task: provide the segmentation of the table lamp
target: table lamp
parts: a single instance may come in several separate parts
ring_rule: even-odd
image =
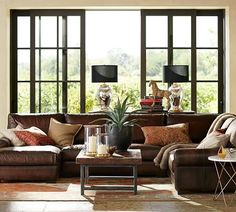
[[[117,69],[118,69],[117,65],[92,65],[92,82],[95,83],[102,83],[99,87],[96,94],[96,98],[98,101],[99,106],[100,104],[101,110],[108,110],[111,100],[112,94],[112,90],[110,86],[105,83],[108,82],[116,82],[118,81],[117,76]]]
[[[170,107],[169,111],[172,112],[180,112],[184,110],[181,107],[181,103],[183,96],[183,91],[182,87],[176,82],[188,82],[189,80],[189,69],[188,65],[168,65],[163,67],[163,82],[167,82],[169,86],[171,83],[171,87],[170,85],[169,90],[171,92],[170,99]]]

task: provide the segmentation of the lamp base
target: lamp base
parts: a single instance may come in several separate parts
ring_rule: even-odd
[[[176,111],[176,113],[181,112],[183,112],[183,109],[179,108],[172,108],[167,111],[169,112],[175,113]]]
[[[169,90],[171,93],[170,98],[170,102],[171,108],[170,106],[169,112],[181,112],[184,110],[181,108],[181,104],[183,93],[182,87],[176,83],[173,83],[171,87],[170,86]]]
[[[98,99],[98,104],[100,107],[102,111],[109,110],[110,103],[111,101],[112,91],[110,86],[104,83],[99,86],[96,96],[97,101]]]

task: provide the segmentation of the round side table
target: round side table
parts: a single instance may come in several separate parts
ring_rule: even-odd
[[[217,183],[214,195],[214,199],[216,199],[222,194],[225,205],[227,206],[227,204],[225,198],[224,191],[228,184],[232,181],[235,185],[236,187],[236,183],[234,179],[233,179],[236,175],[236,171],[233,165],[233,163],[236,163],[236,157],[229,157],[221,158],[217,155],[213,155],[215,156],[209,156],[208,159],[209,160],[214,162],[215,167],[218,179],[218,183]],[[221,178],[223,174],[224,173],[226,173],[227,174],[229,178],[225,185],[222,185]],[[226,168],[226,164],[229,163],[232,170],[232,173],[230,173]],[[217,192],[217,191],[219,187],[220,185],[220,191],[218,195]]]

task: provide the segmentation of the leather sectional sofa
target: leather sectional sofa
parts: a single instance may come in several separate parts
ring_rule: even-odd
[[[75,164],[75,159],[80,150],[83,148],[84,140],[84,131],[83,127],[76,136],[74,141],[74,145],[60,149],[53,146],[28,146],[0,148],[0,181],[54,181],[59,177],[79,177],[80,171],[79,165]],[[207,150],[197,149],[182,149],[176,150],[170,157],[169,162],[170,170],[162,170],[154,164],[153,160],[161,149],[161,146],[157,146],[144,144],[145,139],[142,131],[139,127],[135,126],[133,130],[132,144],[129,148],[137,148],[141,149],[143,163],[138,168],[138,176],[165,177],[169,174],[176,188],[179,193],[194,192],[213,192],[216,184],[216,175],[213,163],[207,160],[207,156],[216,154],[217,150],[213,149]],[[187,114],[163,113],[141,114],[130,114],[130,118],[141,118],[140,126],[162,126],[179,123],[189,122],[189,134],[193,143],[199,143],[205,137],[208,130],[214,119],[216,118],[217,114]],[[15,128],[19,122],[25,128],[35,126],[47,133],[51,117],[63,123],[76,124],[74,123],[87,124],[98,118],[104,117],[104,114],[95,113],[79,114],[15,114],[11,113],[8,117],[8,128]],[[94,169],[90,171],[97,174],[111,174],[115,175],[126,174],[131,170],[121,169]]]

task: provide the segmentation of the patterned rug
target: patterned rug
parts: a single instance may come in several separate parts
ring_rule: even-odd
[[[0,183],[0,201],[70,201],[89,202],[97,206],[104,205],[104,203],[116,205],[120,207],[120,202],[134,204],[138,203],[149,204],[156,202],[160,204],[179,204],[190,205],[200,209],[209,209],[209,211],[224,211],[225,207],[221,196],[217,201],[213,201],[213,194],[200,194],[178,195],[171,183],[169,178],[138,178],[138,194],[134,195],[132,191],[86,191],[84,196],[80,196],[80,185],[78,179],[72,178],[74,179],[61,179],[54,183]],[[227,209],[236,209],[236,194],[227,194],[226,197],[230,207]],[[109,185],[116,184],[118,181],[107,181],[91,181],[95,184]],[[119,180],[119,184],[127,185],[131,181]]]
[[[78,179],[72,178],[67,179],[61,179],[54,183],[0,183],[0,200],[19,200],[36,201],[57,201],[61,200],[72,201],[80,201],[88,199],[99,201],[105,199],[122,200],[140,200],[147,201],[161,199],[176,199],[176,193],[173,185],[169,183],[169,178],[138,178],[138,195],[133,195],[133,191],[94,191],[86,190],[84,196],[80,196],[80,184]],[[117,179],[116,181],[112,180],[102,180],[96,181],[91,181],[92,185],[112,185],[117,184]],[[118,183],[120,185],[127,185],[133,182],[126,180],[119,180]]]

